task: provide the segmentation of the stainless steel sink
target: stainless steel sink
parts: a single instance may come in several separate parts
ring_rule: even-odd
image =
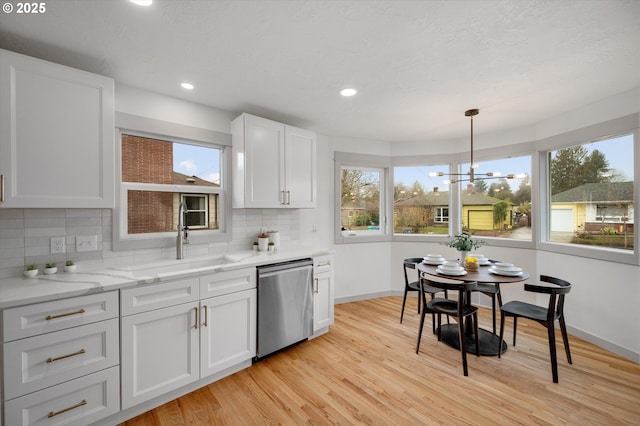
[[[147,264],[136,265],[125,267],[115,267],[112,269],[129,272],[134,276],[156,276],[162,274],[166,274],[174,272],[180,272],[204,268],[213,268],[217,266],[229,264],[237,261],[227,256],[220,256],[220,257],[197,260],[182,259],[180,260],[171,260],[163,262],[158,262]]]

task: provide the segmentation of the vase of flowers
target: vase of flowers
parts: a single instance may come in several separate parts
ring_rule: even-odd
[[[465,233],[461,233],[454,236],[454,238],[448,242],[448,246],[457,250],[460,254],[459,259],[460,265],[464,267],[465,260],[468,256],[468,252],[474,250],[486,244],[486,242],[482,240],[473,240],[469,234]]]

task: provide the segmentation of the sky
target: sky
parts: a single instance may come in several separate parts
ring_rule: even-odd
[[[212,148],[194,145],[184,144],[173,142],[173,167],[174,171],[190,176],[196,176],[207,181],[220,184],[220,150],[216,148]]]

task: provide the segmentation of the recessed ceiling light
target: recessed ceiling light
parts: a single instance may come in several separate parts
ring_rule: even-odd
[[[341,89],[340,94],[345,97],[349,97],[354,96],[357,92],[355,89],[351,88],[346,88],[342,90]]]
[[[188,90],[192,90],[194,89],[194,85],[190,83],[186,82],[182,82],[184,83],[181,83],[181,87]]]
[[[128,0],[131,2],[137,5],[142,6],[148,6],[152,5],[153,1],[154,0]]]

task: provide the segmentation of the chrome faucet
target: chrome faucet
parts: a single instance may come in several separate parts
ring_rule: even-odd
[[[183,259],[184,255],[183,250],[183,245],[189,243],[188,236],[188,226],[182,224],[183,219],[183,215],[188,213],[187,207],[185,203],[181,202],[178,209],[178,223],[177,227],[176,248],[176,259]]]

